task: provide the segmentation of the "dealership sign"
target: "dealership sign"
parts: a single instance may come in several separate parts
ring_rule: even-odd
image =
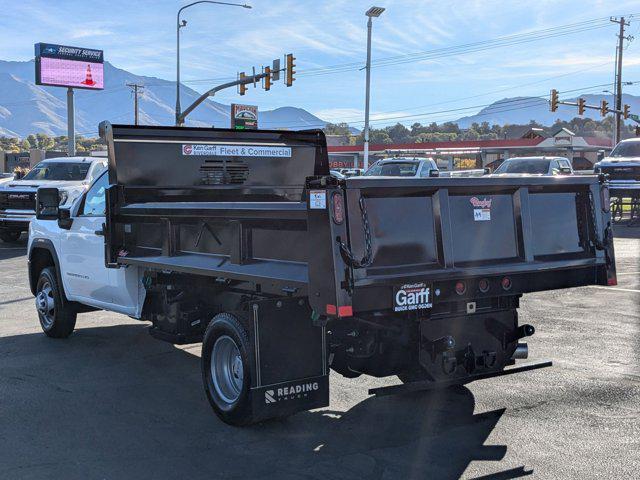
[[[76,47],[42,43],[36,43],[35,48],[36,84],[40,85],[55,86],[100,90],[104,88],[103,51]]]
[[[250,129],[258,129],[258,106],[235,104],[231,104],[231,128],[239,130]]]

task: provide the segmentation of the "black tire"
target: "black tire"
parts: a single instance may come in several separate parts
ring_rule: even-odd
[[[73,332],[76,322],[77,312],[70,303],[63,298],[63,292],[58,283],[55,268],[53,267],[45,267],[40,273],[36,288],[36,305],[41,327],[46,335],[53,338],[66,338]]]
[[[0,240],[1,240],[6,243],[13,243],[19,240],[21,233],[20,231],[4,230],[0,230]]]
[[[252,402],[251,383],[254,372],[250,352],[250,343],[248,333],[234,316],[227,313],[220,313],[213,318],[207,328],[203,338],[201,361],[203,383],[207,397],[213,409],[220,419],[228,424],[238,426],[254,423],[252,413]],[[212,362],[212,357],[219,358],[224,348],[231,349],[230,356],[236,359],[234,366],[238,366],[237,361],[241,361],[242,374],[237,376],[238,368],[223,369],[223,361],[217,362]],[[227,377],[231,387],[225,387],[225,377]],[[238,351],[234,351],[230,339]],[[214,348],[220,341],[215,354]],[[238,387],[240,376],[242,385]]]

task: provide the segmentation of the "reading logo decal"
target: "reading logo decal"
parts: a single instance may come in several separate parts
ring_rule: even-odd
[[[309,382],[290,386],[281,387],[276,389],[266,390],[264,395],[266,404],[274,403],[285,400],[291,400],[304,398],[308,396],[310,392],[313,392],[319,390],[319,386],[318,382]]]
[[[491,221],[491,211],[492,199],[488,198],[480,199],[474,196],[470,198],[470,202],[474,208],[474,221]]]

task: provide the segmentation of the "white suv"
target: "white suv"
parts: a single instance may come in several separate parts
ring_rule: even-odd
[[[30,221],[35,215],[35,205],[37,189],[42,186],[55,187],[60,190],[60,205],[65,206],[69,205],[86,190],[93,180],[106,170],[107,164],[106,158],[98,157],[61,157],[47,159],[39,163],[21,179],[7,182],[0,185],[0,240],[7,242],[16,241],[20,236],[22,232],[28,231]]]

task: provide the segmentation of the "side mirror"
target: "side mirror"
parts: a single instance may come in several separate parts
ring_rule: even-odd
[[[486,175],[492,174],[491,173],[491,169],[489,167],[485,167],[483,170],[483,174]]]
[[[430,169],[429,172],[429,177],[439,177],[440,175],[440,173],[438,169]]]
[[[572,172],[571,168],[567,167],[560,167],[559,170],[559,174],[562,175],[570,175]]]
[[[54,220],[58,219],[59,213],[60,194],[58,188],[52,188],[42,187],[38,189],[36,197],[36,218],[44,220]]]

